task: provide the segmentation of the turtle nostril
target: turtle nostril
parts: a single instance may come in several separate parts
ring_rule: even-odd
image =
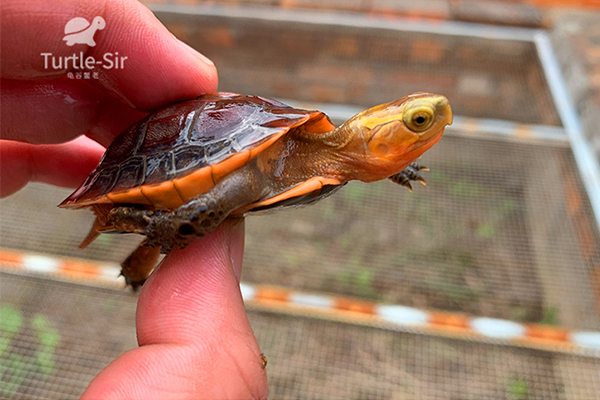
[[[178,228],[178,233],[182,236],[188,236],[192,235],[196,233],[194,226],[188,223],[182,223]]]

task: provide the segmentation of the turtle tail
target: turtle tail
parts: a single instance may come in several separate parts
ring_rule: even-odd
[[[93,211],[96,216],[96,218],[88,234],[78,247],[82,249],[86,247],[101,233],[105,231],[109,230],[113,228],[108,222],[108,213],[112,207],[112,203],[111,205],[92,205],[91,207]]]

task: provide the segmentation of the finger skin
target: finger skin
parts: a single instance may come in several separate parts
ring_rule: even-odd
[[[82,397],[83,400],[98,399],[267,399],[266,373],[262,366],[261,353],[246,316],[236,276],[241,268],[241,254],[243,250],[243,225],[235,221],[226,221],[217,231],[181,250],[172,252],[142,288],[137,311],[137,334],[140,347],[125,353],[115,360],[94,379]]]
[[[106,53],[127,57],[121,69],[94,68],[100,79],[89,81],[127,103],[145,111],[152,110],[163,105],[195,97],[202,93],[215,92],[217,85],[216,67],[209,60],[175,38],[144,5],[135,0],[104,0],[100,1],[60,0],[32,1],[3,0],[1,4],[2,38],[2,77],[6,79],[45,79],[63,76],[72,68],[57,70],[46,68],[44,53],[51,53],[56,57],[65,57],[80,52],[101,61]],[[82,17],[91,22],[95,16],[102,16],[106,22],[105,28],[96,32],[94,38],[97,46],[91,47],[86,44],[67,46],[63,40],[65,24],[74,17]]]
[[[78,0],[3,0],[0,4],[0,17],[2,29],[0,44],[2,55],[1,71],[0,112],[3,118],[0,127],[0,138],[35,144],[49,144],[65,142],[86,135],[106,147],[120,133],[151,110],[179,101],[196,97],[202,93],[215,91],[217,87],[216,69],[210,61],[175,38],[144,5],[134,0],[107,0],[82,2]],[[90,170],[89,161],[98,156],[85,150],[79,158],[83,164],[79,167],[54,157],[39,164],[40,157],[47,148],[11,145],[2,149],[2,168],[17,175],[3,173],[2,194],[11,193],[24,184],[24,177],[61,185],[78,186],[86,177],[81,171]],[[129,57],[122,69],[97,69],[99,79],[79,80],[66,78],[67,70],[54,70],[45,68],[42,53],[51,53],[57,57],[71,55],[80,51],[99,60],[106,52]],[[106,21],[106,27],[94,34],[95,48],[80,43],[70,47],[62,40],[66,22],[75,17],[82,17],[90,21],[96,16],[102,16]],[[59,170],[60,165],[66,168],[74,167],[73,171]],[[11,166],[9,160],[18,163]],[[73,177],[78,177],[79,181],[74,182]]]
[[[3,139],[18,140],[30,143],[56,143],[69,140],[85,134],[106,146],[121,132],[148,112],[173,103],[197,97],[201,94],[215,91],[218,83],[216,70],[212,62],[174,37],[145,6],[135,0],[111,0],[95,1],[63,0],[31,1],[3,0],[0,4],[0,16],[2,24],[1,47],[2,52],[0,105],[3,118],[0,133]],[[92,70],[98,73],[98,79],[67,79],[66,74],[69,70],[77,72],[72,66],[58,70],[46,68],[43,53],[51,53],[57,58],[81,53],[100,61],[107,53],[128,57],[122,68],[105,69],[99,66]],[[95,48],[83,43],[68,47],[63,40],[65,24],[73,17],[82,17],[90,21],[96,16],[102,16],[106,21],[106,27],[94,34]]]
[[[110,144],[116,135],[146,115],[126,105],[84,81],[61,78],[55,80],[45,81],[1,80],[2,88],[0,106],[2,121],[0,128],[0,138],[10,140],[17,140],[34,144],[46,144],[64,142],[85,134],[106,147]]]
[[[103,147],[87,137],[81,137],[66,143],[47,145],[33,145],[21,142],[0,140],[0,197],[5,197],[19,190],[30,181],[38,181],[65,187],[73,187],[81,183],[97,165],[104,151]]]

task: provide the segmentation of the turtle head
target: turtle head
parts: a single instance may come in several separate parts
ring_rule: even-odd
[[[415,93],[395,101],[377,106],[358,114],[347,122],[347,127],[352,133],[354,144],[360,142],[368,163],[360,163],[361,176],[357,178],[364,181],[371,181],[383,179],[401,171],[423,153],[434,145],[441,137],[446,126],[452,123],[453,118],[449,102],[444,96],[425,93]],[[356,146],[352,146],[355,150],[359,150]]]

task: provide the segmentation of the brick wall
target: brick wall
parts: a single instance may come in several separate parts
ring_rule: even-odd
[[[534,46],[529,43],[371,29],[313,25],[194,16],[177,16],[159,13],[159,17],[174,34],[212,59],[219,69],[220,81],[219,90],[258,94],[278,98],[287,98],[312,102],[342,103],[367,107],[396,99],[407,93],[418,91],[441,93],[449,97],[456,114],[475,117],[504,119],[530,124],[558,125],[559,121],[544,83]]]
[[[547,10],[558,9],[585,9],[600,8],[600,0],[417,0],[267,0],[145,0],[146,3],[180,3],[187,4],[210,3],[218,4],[274,6],[294,9],[323,9],[377,14],[392,17],[465,21],[518,26],[541,27],[551,25],[551,19],[547,15]]]

